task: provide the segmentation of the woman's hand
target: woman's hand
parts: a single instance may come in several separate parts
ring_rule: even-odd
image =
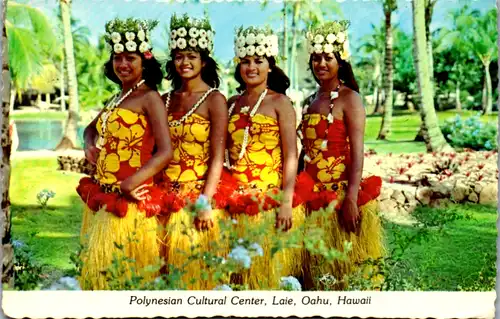
[[[198,231],[202,231],[207,230],[213,227],[214,225],[211,215],[212,211],[208,209],[202,209],[204,210],[199,210],[196,217],[195,218],[194,223],[195,227]]]
[[[146,200],[146,196],[149,192],[148,188],[147,190],[148,185],[143,184],[135,188],[132,187],[127,179],[120,184],[120,187],[123,193],[127,194],[133,198],[138,201]]]
[[[288,231],[292,226],[292,208],[291,204],[283,204],[285,205],[281,205],[279,212],[277,214],[275,227],[284,231]]]
[[[84,150],[85,154],[85,159],[86,157],[87,161],[94,165],[96,165],[96,161],[98,157],[99,153],[100,150],[94,145],[91,145],[85,144]]]
[[[356,200],[349,197],[346,197],[343,202],[340,213],[341,217],[341,221],[344,227],[348,232],[352,232],[356,231],[360,221],[360,216],[359,211]]]

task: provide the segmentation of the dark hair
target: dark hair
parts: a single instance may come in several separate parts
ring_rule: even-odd
[[[145,84],[153,90],[157,90],[157,86],[162,82],[163,76],[160,63],[156,59],[154,56],[150,59],[146,59],[142,53],[136,53],[141,56],[142,60],[143,70],[142,77],[145,81]],[[113,58],[114,54],[111,54],[109,60],[105,63],[104,68],[104,73],[106,77],[117,84],[122,84],[118,77],[115,73],[113,67]]]
[[[355,91],[359,94],[359,87],[356,80],[350,63],[342,59],[341,58],[339,52],[334,52],[334,55],[339,64],[338,77],[343,83],[346,86]],[[316,76],[313,71],[312,62],[313,55],[311,53],[309,61],[309,67],[311,71],[316,82],[320,85],[320,82]]]
[[[286,74],[285,74],[283,70],[276,65],[276,61],[274,57],[265,57],[268,61],[270,68],[271,72],[268,74],[267,85],[270,89],[278,93],[285,94],[290,85],[290,81]],[[243,80],[240,74],[240,63],[238,63],[235,70],[234,77],[240,85],[237,89],[238,92],[245,90],[246,84]]]
[[[220,78],[218,74],[219,68],[217,62],[205,51],[196,51],[200,53],[201,60],[206,64],[201,71],[201,77],[204,82],[211,87],[217,88],[220,84]],[[166,64],[166,79],[172,81],[172,85],[174,90],[179,89],[182,85],[182,77],[177,73],[174,60],[176,49],[170,53],[171,58]]]

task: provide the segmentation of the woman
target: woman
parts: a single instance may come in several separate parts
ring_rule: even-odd
[[[210,204],[200,211],[192,218],[190,210],[181,209],[188,202],[202,201],[213,202],[223,167],[224,151],[227,126],[227,107],[225,98],[217,89],[220,83],[217,64],[210,55],[212,53],[214,32],[208,19],[192,19],[186,15],[179,17],[174,15],[171,20],[170,60],[166,65],[167,79],[172,81],[173,91],[166,93],[163,97],[166,106],[173,145],[173,159],[163,173],[163,186],[167,193],[163,215],[161,222],[165,227],[158,233],[163,244],[161,254],[167,264],[183,272],[182,280],[189,289],[212,289],[216,284],[205,262],[201,261],[201,257],[189,258],[197,254],[205,254],[222,255],[224,251],[217,239],[219,235],[218,220],[221,210],[213,210]],[[208,280],[202,280],[202,272],[207,272]],[[193,284],[189,281],[193,278],[197,279]],[[193,251],[190,246],[196,247]]]
[[[106,39],[112,48],[111,56],[104,69],[106,77],[121,86],[121,93],[116,96],[86,128],[84,134],[86,158],[96,165],[96,174],[91,178],[86,177],[81,180],[77,190],[83,201],[87,204],[82,232],[85,236],[82,258],[83,264],[80,280],[82,288],[95,290],[133,288],[123,281],[131,279],[133,275],[139,275],[148,280],[156,274],[147,272],[144,268],[158,263],[158,247],[156,235],[157,222],[155,216],[160,212],[161,204],[160,191],[152,187],[153,176],[168,164],[172,156],[172,151],[165,108],[156,88],[163,78],[160,66],[151,53],[149,32],[157,23],[128,18],[124,20],[115,19],[106,24]],[[125,261],[126,257],[133,261]]]
[[[285,232],[301,223],[304,217],[301,208],[293,209],[294,186],[297,168],[296,115],[289,99],[285,94],[290,82],[288,78],[276,64],[276,57],[278,53],[278,39],[269,28],[257,28],[252,27],[245,29],[241,28],[236,32],[235,47],[237,66],[235,72],[235,80],[241,85],[238,89],[240,94],[230,99],[228,137],[226,156],[226,165],[239,187],[239,191],[230,198],[228,210],[231,216],[237,220],[236,226],[242,240],[258,241],[263,238],[252,238],[252,232],[261,227],[272,226],[266,230],[261,255],[254,258],[250,271],[244,273],[240,283],[248,285],[250,289],[262,289],[277,288],[281,276],[298,275],[300,259],[295,256],[298,250],[284,249],[272,258],[271,253],[273,240],[284,241],[286,236],[283,232],[273,232],[274,227]],[[277,193],[282,190],[281,200],[271,195],[263,195],[267,192]],[[254,201],[256,196],[261,201]]]
[[[348,255],[349,261],[336,261],[332,263],[325,262],[323,258],[306,253],[305,265],[311,267],[304,272],[311,277],[306,280],[306,288],[315,288],[312,282],[327,274],[333,275],[338,281],[351,272],[353,265],[370,257],[379,258],[383,252],[381,223],[377,215],[377,205],[376,198],[380,192],[381,182],[380,177],[370,177],[362,182],[363,158],[363,141],[365,125],[365,111],[359,94],[359,90],[350,65],[347,61],[349,55],[347,33],[348,21],[333,21],[320,26],[308,32],[310,58],[309,65],[315,80],[320,86],[318,91],[306,101],[298,136],[302,138],[303,154],[300,159],[304,162],[306,174],[314,181],[314,194],[308,204],[308,222],[324,228],[326,247],[343,251],[344,241],[352,242],[352,250]],[[331,203],[336,204],[334,213],[323,215],[310,213],[326,207]]]

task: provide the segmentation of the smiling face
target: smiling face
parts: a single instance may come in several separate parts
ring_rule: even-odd
[[[113,69],[115,73],[119,80],[123,83],[136,81],[142,77],[142,73],[143,69],[142,59],[140,55],[136,53],[123,52],[123,53],[113,55]]]
[[[267,81],[270,70],[270,66],[268,60],[264,57],[253,55],[255,56],[247,56],[241,59],[240,64],[240,73],[241,77],[246,84],[249,85],[255,86]]]
[[[313,54],[311,59],[312,63],[312,69],[315,75],[319,81],[328,81],[333,79],[338,76],[339,64],[333,53],[324,53],[320,54]]]
[[[174,55],[174,63],[176,71],[182,79],[189,79],[194,78],[200,75],[203,67],[205,66],[205,61],[204,63],[199,52],[188,50],[177,50]]]

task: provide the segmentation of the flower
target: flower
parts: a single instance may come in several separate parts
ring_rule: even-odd
[[[120,42],[121,40],[121,35],[117,32],[113,32],[111,35],[111,39],[114,44],[116,44]]]
[[[249,254],[248,250],[241,246],[236,246],[236,247],[232,249],[228,256],[228,258],[232,260],[237,264],[247,269],[249,269],[251,265],[251,258]]]
[[[260,33],[256,36],[256,40],[257,44],[265,44],[265,35],[261,33]]]
[[[248,35],[247,33],[246,40],[246,44],[251,45],[255,44],[255,35],[253,33],[249,33]]]
[[[131,41],[135,39],[135,33],[133,32],[126,32],[125,34],[125,38],[129,41]]]
[[[315,44],[314,47],[314,52],[318,54],[321,54],[323,51],[323,46],[320,44]]]
[[[328,43],[334,43],[337,38],[335,34],[331,33],[327,35],[326,39]]]
[[[184,27],[180,27],[182,28],[177,29],[177,35],[180,37],[185,37],[187,35],[187,31]]]
[[[174,39],[173,38],[170,42],[170,50],[172,50],[176,49],[177,45],[177,41]]]
[[[271,52],[272,56],[277,56],[278,54],[278,47],[279,46],[275,45],[271,47]]]
[[[137,34],[137,38],[141,41],[144,41],[146,37],[146,35],[143,29],[140,29]]]
[[[266,56],[270,57],[271,55],[272,57],[273,51],[271,47],[267,47],[266,50]]]
[[[309,44],[308,49],[309,54],[313,54],[315,49],[314,48],[311,44],[310,46]]]
[[[241,36],[238,37],[236,42],[237,44],[237,46],[241,47],[245,45],[245,41],[246,41],[245,37],[241,35]]]
[[[294,277],[293,276],[289,276],[287,277],[281,277],[280,285],[280,289],[282,289],[288,291],[301,291],[301,285],[299,281]]]
[[[114,45],[113,49],[116,54],[119,54],[123,52],[124,51],[124,47],[123,44],[119,43],[118,43],[114,44]]]
[[[148,43],[146,42],[142,42],[139,47],[139,51],[142,53],[143,53],[148,50],[150,49],[150,47]]]
[[[198,43],[199,42],[195,39],[193,38],[191,38],[188,42],[191,47],[196,47]]]
[[[177,33],[176,30],[172,30],[170,34],[171,38],[171,39],[175,39],[177,37]]]
[[[266,48],[262,45],[258,45],[260,46],[257,46],[255,51],[257,55],[261,56],[265,55],[266,51]]]
[[[186,39],[182,38],[178,38],[180,39],[177,39],[177,45],[178,49],[182,50],[185,49],[187,44]]]
[[[232,291],[232,288],[229,286],[225,284],[221,285],[220,285],[214,288],[213,290],[222,291]]]
[[[206,38],[205,37],[201,37],[198,41],[198,44],[201,49],[203,49],[207,48],[208,44],[208,42]]]
[[[239,58],[243,58],[247,55],[246,52],[246,48],[244,47],[240,47],[238,50],[238,56]]]
[[[264,255],[263,248],[257,243],[252,243],[249,247],[250,250],[252,255],[255,256],[262,256]]]
[[[207,31],[203,30],[205,29],[200,29],[199,32],[199,36],[202,37],[207,37]]]
[[[193,27],[189,29],[189,35],[191,38],[195,38],[198,37],[199,33],[198,29],[197,29],[194,27]]]
[[[349,50],[349,42],[347,39],[343,44],[343,50],[341,54],[341,58],[344,60],[346,60],[348,59],[350,55]]]
[[[194,207],[196,211],[209,210],[213,209],[212,208],[207,196],[203,194],[201,194],[196,201]]]
[[[210,39],[212,39],[214,35],[213,31],[209,30],[208,29],[207,34],[208,39],[212,40]]]
[[[310,42],[313,38],[312,33],[311,32],[307,32],[306,35],[306,37]]]
[[[337,35],[337,42],[339,43],[343,43],[346,39],[346,34],[343,32],[339,32]]]
[[[244,243],[244,239],[243,238],[239,238],[237,242],[240,244],[243,244]]]
[[[251,45],[249,45],[248,47],[247,45],[246,51],[246,55],[251,56],[253,56],[255,53],[255,46]]]
[[[137,48],[137,44],[133,41],[130,41],[126,42],[125,46],[127,50],[127,51],[131,52],[135,52]]]
[[[332,53],[334,49],[332,44],[328,43],[324,45],[324,52],[327,53]]]
[[[317,34],[314,38],[314,43],[319,44],[323,42],[324,40],[324,36],[320,34]]]
[[[326,183],[330,182],[339,178],[341,174],[345,171],[345,166],[342,162],[344,158],[340,157],[336,158],[332,156],[326,159],[322,159],[318,162],[317,167],[319,170],[317,174],[317,177],[321,182]]]

